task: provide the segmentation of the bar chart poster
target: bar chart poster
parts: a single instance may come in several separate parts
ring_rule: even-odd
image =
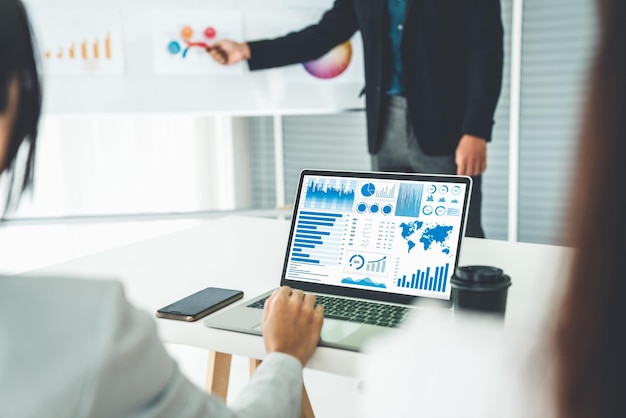
[[[123,75],[125,66],[123,40],[123,29],[121,15],[117,9],[56,9],[33,9],[31,14],[34,28],[40,43],[44,73],[50,75],[74,76],[85,75]]]
[[[206,52],[217,39],[243,40],[243,16],[241,12],[236,10],[205,10],[181,9],[179,10],[155,10],[152,14],[152,44],[155,73],[161,75],[240,75],[244,74],[244,63],[226,66],[219,64]]]

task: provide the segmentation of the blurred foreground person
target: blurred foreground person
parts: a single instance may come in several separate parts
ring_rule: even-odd
[[[60,278],[0,277],[0,417],[14,418],[71,417],[139,417],[143,418],[202,417],[299,417],[301,409],[302,369],[316,348],[323,319],[322,307],[314,307],[314,297],[285,287],[276,291],[266,303],[263,322],[264,340],[268,354],[236,401],[229,408],[219,399],[203,392],[184,377],[158,338],[153,316],[132,307],[125,298],[121,285],[117,282]],[[20,0],[0,0],[0,171],[9,176],[14,192],[7,197],[7,205],[14,206],[20,195],[32,183],[38,124],[41,108],[41,92],[27,16]],[[17,151],[22,145],[28,148],[24,173],[15,173]]]
[[[537,303],[527,307],[529,318],[523,323],[508,323],[505,327],[486,318],[446,318],[422,316],[409,325],[410,333],[378,342],[372,349],[373,361],[368,361],[362,415],[368,417],[460,417],[501,418],[505,417],[598,418],[626,417],[626,399],[623,394],[623,380],[626,375],[626,341],[625,334],[626,312],[623,308],[623,298],[626,293],[622,262],[626,224],[620,197],[626,178],[626,142],[623,137],[626,127],[626,49],[623,44],[626,34],[626,3],[622,0],[598,0],[600,32],[589,85],[584,122],[582,126],[574,191],[568,225],[567,244],[576,247],[572,264],[563,269],[564,282],[558,282],[560,290],[547,304]]]

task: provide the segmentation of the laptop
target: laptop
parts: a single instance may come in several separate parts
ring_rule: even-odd
[[[319,345],[358,351],[371,339],[394,328],[401,328],[403,321],[420,309],[413,306],[417,300],[445,301],[444,306],[450,307],[450,279],[457,266],[461,241],[464,234],[472,183],[471,177],[397,173],[304,170],[300,175],[280,285],[285,285],[316,295],[316,302],[324,306],[326,312]],[[204,322],[208,327],[261,335],[262,306],[274,289],[248,301],[208,317]]]

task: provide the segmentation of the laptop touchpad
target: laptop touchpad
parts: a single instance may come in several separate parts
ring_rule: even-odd
[[[337,344],[351,346],[355,348],[359,348],[367,340],[379,334],[381,331],[380,327],[377,327],[365,324],[329,319],[325,319],[321,335],[322,342],[329,344]]]

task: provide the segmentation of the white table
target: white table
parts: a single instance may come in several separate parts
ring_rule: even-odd
[[[290,222],[260,218],[231,216],[210,221],[197,227],[66,262],[40,270],[34,273],[100,278],[118,278],[124,283],[128,297],[135,305],[151,312],[189,294],[209,286],[243,289],[245,293],[243,301],[279,284]],[[561,247],[468,238],[464,240],[459,265],[482,264],[500,267],[512,278],[513,286],[509,289],[506,322],[524,321],[538,306],[549,302],[550,294],[562,268],[571,256],[571,250]],[[157,319],[159,333],[164,342],[188,345],[213,351],[260,359],[265,355],[262,339],[257,336],[207,328],[199,321],[194,323]],[[309,368],[352,377],[359,377],[359,362],[364,359],[364,354],[324,347],[320,347],[308,363]]]

